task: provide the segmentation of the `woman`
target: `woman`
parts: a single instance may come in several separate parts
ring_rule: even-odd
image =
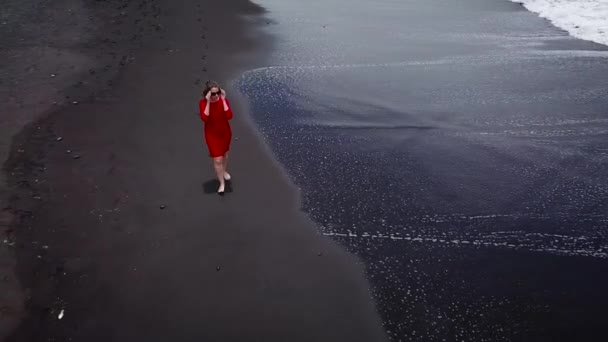
[[[199,102],[200,114],[201,118],[204,123],[204,133],[210,156],[213,160],[213,164],[215,172],[220,184],[217,193],[224,196],[225,186],[225,182],[231,179],[230,175],[227,171],[227,154],[229,150],[232,134],[229,122],[233,115],[231,110],[229,101],[226,97],[226,92],[220,88],[219,84],[213,81],[208,81],[202,93],[203,98]]]

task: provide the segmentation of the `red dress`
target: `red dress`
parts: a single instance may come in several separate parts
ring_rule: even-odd
[[[217,102],[210,102],[209,115],[203,114],[206,106],[206,99],[201,99],[199,102],[200,114],[201,118],[204,123],[204,134],[206,143],[211,157],[223,157],[229,149],[232,135],[231,128],[228,120],[232,119],[233,114],[231,110],[229,100],[225,99],[228,109],[227,111],[224,111],[223,102],[220,98]]]

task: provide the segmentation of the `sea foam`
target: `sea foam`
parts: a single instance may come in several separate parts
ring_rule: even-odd
[[[582,39],[591,41],[605,45],[608,45],[608,0],[510,0],[522,4],[529,10],[536,13],[552,22],[556,26],[566,31],[575,37]]]

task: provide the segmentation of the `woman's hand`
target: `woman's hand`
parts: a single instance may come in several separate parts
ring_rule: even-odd
[[[226,94],[225,90],[220,88],[221,96],[222,99],[225,99],[226,98]]]
[[[205,96],[206,101],[209,102],[210,102],[211,95],[211,91],[207,91],[206,95]]]

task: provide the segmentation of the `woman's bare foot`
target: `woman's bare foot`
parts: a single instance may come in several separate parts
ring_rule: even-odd
[[[223,183],[221,183],[219,187],[217,192],[218,192],[219,195],[224,195],[225,189],[225,184]]]
[[[227,181],[231,180],[231,176],[228,172],[224,172],[224,179]]]

